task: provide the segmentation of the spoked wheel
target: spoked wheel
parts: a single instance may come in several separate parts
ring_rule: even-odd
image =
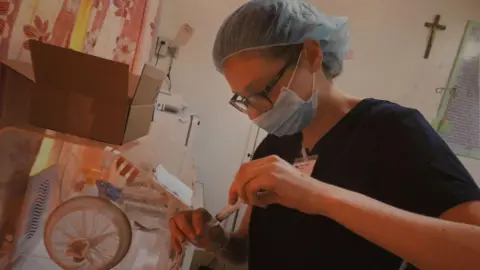
[[[86,269],[107,270],[112,268],[119,264],[128,253],[132,240],[132,231],[130,223],[123,211],[108,200],[97,197],[89,196],[83,196],[71,199],[63,203],[56,208],[48,218],[44,232],[44,238],[45,246],[52,260],[63,269]]]

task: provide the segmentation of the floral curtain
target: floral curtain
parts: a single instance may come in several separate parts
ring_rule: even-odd
[[[31,60],[27,40],[33,39],[59,46],[66,47],[101,57],[129,64],[133,73],[140,73],[143,64],[147,61],[154,33],[154,27],[161,0],[32,0],[0,0],[0,59],[15,59],[25,61]]]
[[[30,62],[30,52],[27,40],[34,39],[47,43],[68,48],[101,57],[129,64],[132,73],[140,74],[143,65],[148,59],[155,30],[156,17],[161,4],[161,0],[0,0],[0,59],[11,59]],[[28,175],[43,169],[51,162],[51,152],[55,152],[57,142],[28,134],[16,133],[3,134],[0,130],[0,189],[0,193],[4,193],[10,182],[27,183]],[[14,225],[5,223],[8,212],[18,212],[19,208],[6,207],[6,197],[0,199],[0,237],[8,235]],[[22,190],[25,184],[18,184],[16,190]],[[88,155],[88,150],[83,149],[79,152]],[[23,176],[22,180],[16,179]]]

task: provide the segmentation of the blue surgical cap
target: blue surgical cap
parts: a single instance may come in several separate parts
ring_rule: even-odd
[[[318,40],[324,53],[323,58],[323,64],[330,75],[336,76],[342,71],[344,59],[349,47],[349,37],[347,29],[347,18],[327,16],[321,13],[312,5],[300,0],[253,0],[244,4],[232,13],[223,23],[218,32],[214,43],[213,54],[214,63],[218,71],[222,72],[222,66],[225,60],[234,55],[244,51],[287,45],[301,44],[307,39]]]

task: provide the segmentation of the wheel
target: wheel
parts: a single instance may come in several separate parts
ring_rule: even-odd
[[[121,209],[109,201],[98,197],[88,196],[81,196],[66,201],[58,206],[49,216],[44,231],[44,240],[45,246],[49,255],[54,262],[63,269],[86,269],[107,270],[112,268],[119,264],[128,253],[132,240],[132,229],[129,221],[127,217]]]

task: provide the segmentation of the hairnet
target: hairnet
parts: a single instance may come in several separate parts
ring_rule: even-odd
[[[223,63],[226,59],[237,53],[249,50],[285,45],[301,44],[307,39],[318,40],[324,53],[323,62],[327,72],[335,76],[341,72],[343,65],[343,61],[349,46],[349,37],[346,25],[347,18],[327,16],[321,13],[312,5],[300,0],[253,0],[246,3],[233,12],[222,24],[218,32],[214,43],[213,58],[216,67],[221,73]]]

